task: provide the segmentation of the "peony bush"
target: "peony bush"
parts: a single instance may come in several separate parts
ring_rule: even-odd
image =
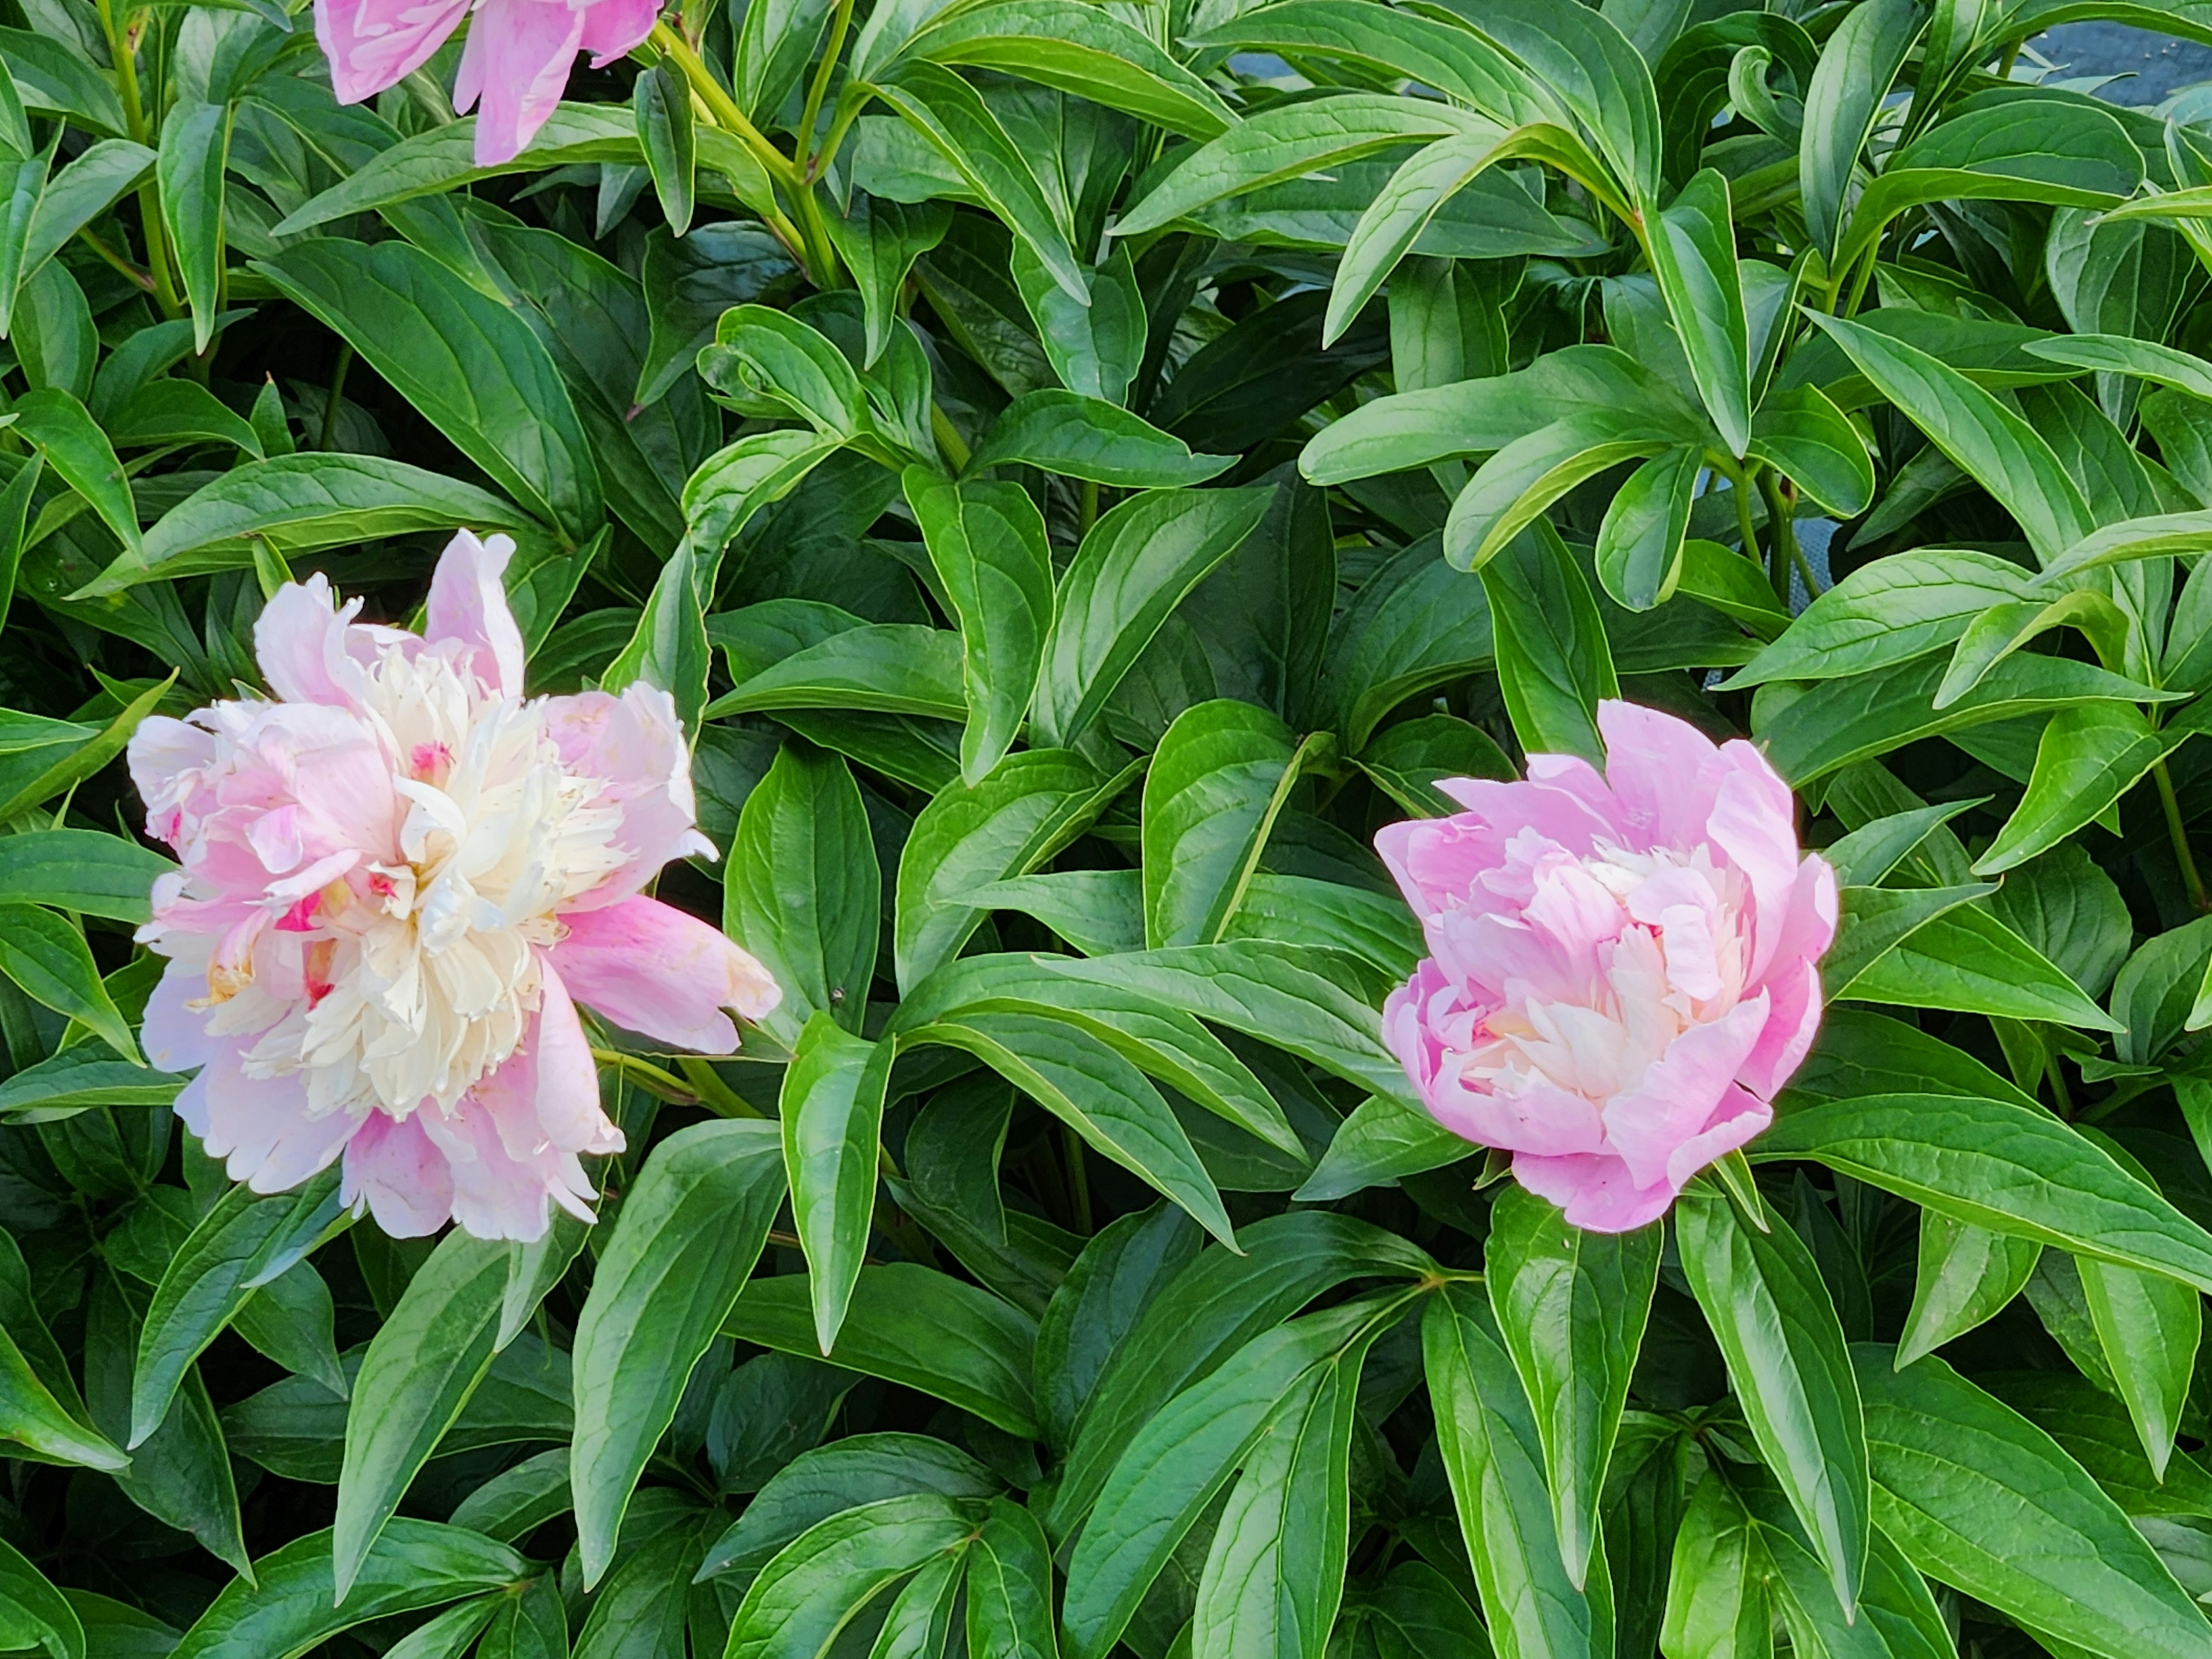
[[[2212,1644],[2212,1374],[2200,1362],[2212,1267],[2212,120],[2200,88],[2149,111],[2067,75],[2055,26],[2104,19],[2212,45],[2202,9],[2093,0],[686,0],[5,2],[0,31],[0,1651],[103,1659],[2208,1659]]]

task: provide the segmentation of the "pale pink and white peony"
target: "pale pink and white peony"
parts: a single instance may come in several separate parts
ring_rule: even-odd
[[[397,1237],[428,1234],[450,1218],[478,1237],[529,1240],[543,1236],[553,1202],[586,1219],[593,1191],[579,1156],[622,1151],[622,1133],[601,1111],[595,1066],[574,1005],[687,1053],[730,1053],[738,1040],[726,1008],[757,1019],[781,1000],[768,972],[716,929],[640,891],[669,860],[714,851],[696,827],[688,750],[669,695],[649,687],[532,699],[524,694],[524,646],[500,582],[514,544],[461,532],[445,551],[430,586],[423,635],[353,622],[360,601],[337,608],[322,575],[281,588],[256,623],[255,648],[274,700],[222,701],[183,720],[148,718],[130,743],[129,763],[154,835],[176,849],[182,870],[160,878],[143,939],[170,961],[145,1012],[144,1044],[155,1064],[197,1071],[176,1109],[231,1175],[261,1193],[288,1189],[343,1158],[343,1194]]]
[[[1617,700],[1600,705],[1606,773],[1574,757],[1531,755],[1526,781],[1446,781],[1438,787],[1468,810],[1447,817],[1389,825],[1376,846],[1420,921],[1431,954],[1385,1005],[1384,1033],[1431,1115],[1455,1135],[1512,1153],[1515,1178],[1587,1230],[1626,1231],[1661,1216],[1693,1175],[1769,1126],[1771,1098],[1806,1056],[1822,1010],[1817,962],[1835,933],[1838,896],[1832,867],[1798,848],[1790,791],[1756,749],[1740,740],[1717,745],[1685,720]]]
[[[316,33],[330,66],[335,94],[341,104],[357,103],[395,84],[427,62],[474,9],[474,15],[457,73],[453,102],[459,113],[482,104],[475,136],[475,158],[479,165],[502,165],[524,149],[560,101],[577,52],[589,52],[595,69],[629,53],[648,36],[658,15],[658,0],[315,0]]]

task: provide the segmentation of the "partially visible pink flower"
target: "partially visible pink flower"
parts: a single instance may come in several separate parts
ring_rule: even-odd
[[[452,1219],[477,1236],[529,1240],[543,1236],[552,1201],[587,1219],[593,1192],[579,1156],[622,1151],[623,1135],[600,1110],[596,1072],[572,997],[617,1024],[696,1053],[731,1053],[738,1036],[725,1009],[757,1019],[777,1006],[781,992],[760,964],[714,928],[640,891],[669,860],[714,850],[696,830],[689,753],[669,695],[649,687],[531,700],[523,694],[523,644],[500,582],[513,543],[460,532],[445,551],[428,595],[425,635],[354,623],[319,575],[279,590],[256,624],[255,650],[276,700],[220,702],[182,720],[149,717],[132,738],[128,756],[151,834],[174,847],[183,868],[159,880],[143,939],[171,962],[148,1006],[143,1041],[157,1065],[199,1071],[179,1097],[178,1112],[234,1176],[262,1193],[290,1188],[343,1156],[344,1200],[366,1203],[390,1234],[424,1235]]]
[[[1522,1186],[1562,1206],[1570,1223],[1601,1232],[1630,1231],[1661,1216],[1693,1175],[1769,1126],[1771,1097],[1803,1060],[1819,1022],[1822,999],[1816,963],[1833,937],[1838,908],[1835,875],[1822,858],[1799,854],[1790,792],[1759,751],[1741,740],[1717,745],[1684,720],[1622,702],[1606,702],[1597,715],[1607,756],[1604,775],[1576,757],[1531,755],[1527,781],[1447,781],[1439,787],[1468,810],[1444,818],[1393,823],[1377,836],[1377,848],[1421,922],[1431,954],[1384,1006],[1384,1033],[1431,1115],[1458,1136],[1514,1153],[1513,1173]]]
[[[454,94],[458,113],[482,105],[475,137],[475,158],[480,165],[502,165],[526,148],[559,102],[578,50],[591,52],[594,69],[629,53],[648,36],[658,13],[658,0],[475,0],[475,15],[459,67]],[[342,105],[360,101],[399,82],[428,60],[470,12],[472,0],[315,0],[317,36],[331,67],[334,92]]]

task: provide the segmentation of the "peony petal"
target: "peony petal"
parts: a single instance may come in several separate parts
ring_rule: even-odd
[[[253,1078],[243,1068],[241,1043],[234,1039],[216,1042],[200,1073],[179,1096],[176,1109],[203,1141],[208,1155],[225,1159],[228,1175],[263,1194],[285,1190],[329,1165],[337,1157],[354,1132],[354,1121],[339,1114],[311,1120],[307,1115],[306,1087],[298,1074],[264,1079]]]
[[[1818,969],[1811,962],[1799,962],[1791,972],[1770,975],[1766,994],[1771,1005],[1758,1042],[1736,1072],[1736,1079],[1756,1097],[1770,1101],[1801,1066],[1815,1037],[1823,1011],[1821,986]]]
[[[492,1109],[509,1155],[518,1158],[534,1155],[546,1145],[563,1152],[614,1153],[624,1150],[624,1137],[602,1110],[596,1065],[565,983],[550,964],[544,969],[540,1006],[529,1034],[514,1054],[476,1085],[472,1095]]]
[[[1604,700],[1598,705],[1597,723],[1607,748],[1606,781],[1615,800],[1617,819],[1637,851],[1654,846],[1686,846],[1702,838],[1707,802],[1699,779],[1719,751],[1714,742],[1686,720],[1620,700]]]
[[[272,692],[283,702],[321,704],[351,709],[360,708],[365,676],[349,654],[346,635],[350,620],[360,608],[357,599],[337,610],[327,580],[319,572],[304,583],[286,583],[265,604],[254,626],[255,654]]]
[[[1689,1026],[1633,1086],[1608,1102],[1604,1113],[1607,1146],[1624,1160],[1631,1179],[1640,1188],[1663,1178],[1676,1148],[1705,1129],[1721,1104],[1735,1088],[1735,1077],[1753,1050],[1768,1021],[1768,999],[1765,994],[1739,1003],[1719,1021]]]
[[[372,1112],[346,1147],[340,1198],[349,1207],[365,1200],[379,1226],[391,1237],[426,1237],[441,1228],[453,1214],[453,1183],[449,1160],[425,1131],[420,1110],[401,1122],[380,1111]]]
[[[1601,1154],[1547,1158],[1522,1152],[1513,1159],[1513,1176],[1524,1188],[1560,1206],[1568,1224],[1591,1231],[1613,1234],[1633,1231],[1659,1218],[1679,1194],[1663,1182],[1647,1188],[1636,1187],[1621,1159]]]
[[[482,100],[476,131],[474,157],[479,166],[501,166],[522,151],[559,103],[583,33],[585,13],[558,0],[483,0],[476,10],[457,75],[454,94],[455,110],[465,112]]]
[[[147,1000],[140,1039],[151,1064],[167,1072],[179,1073],[208,1064],[215,1047],[205,1029],[205,1012],[191,1010],[185,1005],[206,994],[204,971],[185,963],[171,961]]]
[[[1792,799],[1788,788],[1759,753],[1749,744],[1736,740],[1723,746],[1720,754],[1723,767],[1705,830],[1705,837],[1747,878],[1753,892],[1753,951],[1746,975],[1747,982],[1755,984],[1763,976],[1784,933],[1800,861]]]
[[[633,896],[601,909],[567,913],[561,918],[569,933],[551,949],[550,961],[569,994],[618,1024],[695,1054],[728,1054],[738,1046],[736,1027],[721,1011],[729,1007],[754,1020],[778,1006],[782,993],[760,963],[711,926],[656,900]]]
[[[316,36],[329,64],[335,95],[338,104],[356,104],[393,85],[425,63],[448,38],[467,11],[470,0],[315,0]]]
[[[592,55],[591,66],[597,70],[631,52],[649,35],[659,12],[659,0],[592,0],[586,9],[580,46]]]
[[[468,663],[486,687],[501,695],[518,696],[524,693],[524,641],[508,605],[501,579],[515,550],[511,537],[495,534],[483,542],[465,528],[458,532],[441,557],[426,601],[424,637],[427,642],[455,641],[465,647]]]
[[[690,751],[670,694],[638,681],[617,697],[600,691],[546,699],[545,727],[568,769],[604,781],[596,805],[617,807],[623,815],[616,842],[628,855],[623,864],[570,908],[577,909],[601,908],[636,892],[669,861],[696,854],[713,858],[715,849],[696,828],[696,799],[690,780]]]
[[[1666,1180],[1677,1193],[1691,1178],[1720,1158],[1749,1142],[1770,1126],[1773,1116],[1771,1108],[1741,1088],[1730,1091],[1707,1128],[1682,1142],[1670,1157]]]

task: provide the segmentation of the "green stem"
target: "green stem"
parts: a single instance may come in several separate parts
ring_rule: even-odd
[[[813,156],[807,172],[810,179],[819,176],[832,163],[854,122],[864,112],[871,100],[870,91],[850,82],[842,91],[830,127]]]
[[[1081,1138],[1071,1126],[1061,1124],[1069,1190],[1076,1231],[1087,1237],[1095,1231],[1091,1196],[1085,1159],[1085,1146]]]
[[[141,95],[134,52],[125,31],[116,22],[112,0],[96,0],[96,8],[113,65],[128,133],[133,142],[152,149],[158,142],[150,129]],[[153,291],[166,316],[175,317],[183,312],[172,270],[158,184],[149,176],[137,190]]]
[[[88,228],[79,229],[77,235],[104,261],[143,292],[151,295],[155,290],[151,277],[109,246]]]
[[[853,0],[836,0],[827,47],[811,84],[804,108],[798,136],[798,169],[802,179],[811,181],[817,173],[812,161],[815,134],[823,99],[845,42],[853,11]]]
[[[932,431],[944,458],[952,471],[957,473],[967,466],[972,452],[939,404],[933,402],[931,408]]]
[[[326,399],[326,406],[316,447],[327,452],[332,448],[343,389],[355,354],[350,343],[341,341]]]
[[[1795,537],[1793,515],[1788,503],[1784,500],[1779,481],[1771,470],[1764,470],[1759,475],[1758,484],[1767,511],[1769,541],[1769,574],[1772,587],[1786,610],[1790,598],[1790,575],[1794,566],[1804,562]]]
[[[1099,487],[1095,480],[1084,480],[1080,485],[1079,513],[1079,540],[1088,534],[1098,517]]]
[[[1723,465],[1721,470],[1730,483],[1732,501],[1735,509],[1743,555],[1755,561],[1762,558],[1751,509],[1748,478],[1743,471],[1732,465]]]
[[[688,41],[664,20],[655,23],[651,37],[653,44],[675,62],[718,125],[744,143],[778,180],[795,188],[799,174],[792,161],[774,147],[756,128]]]
[[[2175,791],[2166,763],[2161,759],[2152,769],[2172,842],[2191,905],[2201,915],[2212,908],[2208,902],[2206,889],[2193,854]]]
[[[2040,1034],[2045,1047],[2046,1075],[2051,1087],[2056,1111],[2062,1119],[2071,1120],[2075,1115],[2069,1091],[2063,1075],[2059,1052],[2051,1042],[2047,1034]]]

